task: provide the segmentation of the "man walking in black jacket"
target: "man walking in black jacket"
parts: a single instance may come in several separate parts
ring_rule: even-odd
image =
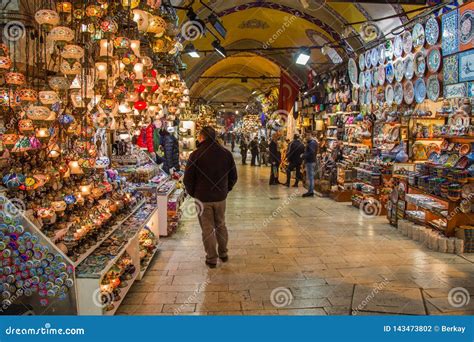
[[[215,268],[219,257],[223,263],[228,261],[227,247],[228,241],[228,234],[225,222],[226,199],[228,194],[232,190],[238,179],[236,167],[232,154],[216,141],[216,131],[211,127],[204,127],[199,134],[198,139],[200,143],[199,147],[190,155],[186,168],[184,176],[184,184],[189,195],[196,199],[196,205],[198,206],[199,220],[202,231],[202,237],[204,246],[206,253],[206,264],[211,268]]]
[[[288,161],[287,174],[287,180],[285,185],[289,187],[291,179],[291,173],[294,169],[296,172],[296,179],[294,187],[298,187],[299,181],[302,180],[301,170],[302,160],[302,155],[305,149],[303,144],[300,140],[298,134],[295,134],[293,141],[289,144],[286,156]]]

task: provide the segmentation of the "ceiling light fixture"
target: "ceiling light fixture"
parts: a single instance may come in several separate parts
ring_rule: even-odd
[[[306,65],[308,62],[311,56],[310,55],[311,53],[309,49],[305,48],[300,50],[297,56],[296,63],[296,64],[301,65]]]
[[[185,48],[185,53],[187,53],[190,57],[195,58],[200,58],[200,56],[198,52],[192,43],[189,43]]]
[[[222,22],[219,18],[215,13],[211,13],[208,18],[208,20],[211,24],[213,27],[223,39],[225,39],[227,34],[227,31]]]
[[[227,56],[227,53],[225,49],[221,46],[221,44],[219,40],[216,40],[212,42],[212,45],[216,52],[224,58],[228,57]]]

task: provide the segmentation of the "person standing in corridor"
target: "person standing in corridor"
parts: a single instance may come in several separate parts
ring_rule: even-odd
[[[291,179],[291,173],[294,169],[296,172],[296,178],[295,182],[293,186],[298,188],[299,181],[303,180],[302,179],[301,171],[302,159],[302,155],[304,152],[305,148],[302,142],[301,142],[298,134],[295,133],[293,141],[289,144],[287,152],[287,158],[288,162],[286,186],[289,187]]]
[[[235,163],[231,152],[226,149],[216,141],[216,131],[211,127],[207,126],[202,129],[198,137],[200,145],[190,156],[186,167],[183,181],[188,194],[196,200],[197,210],[199,214],[198,218],[202,231],[202,238],[206,254],[206,265],[210,268],[215,268],[219,259],[223,262],[228,262],[228,233],[225,221],[226,201],[228,193],[232,190],[237,181],[238,177]]]
[[[243,135],[242,135],[240,143],[240,148],[242,159],[242,165],[246,165],[247,156],[248,148],[248,144],[245,136]]]
[[[271,172],[270,176],[269,185],[274,185],[281,184],[279,181],[279,169],[281,162],[281,154],[279,150],[278,143],[278,134],[274,133],[276,134],[273,134],[272,139],[269,145],[269,160],[271,168]]]
[[[250,144],[251,160],[251,166],[256,166],[257,159],[260,159],[258,158],[259,152],[259,146],[258,137],[254,137]]]

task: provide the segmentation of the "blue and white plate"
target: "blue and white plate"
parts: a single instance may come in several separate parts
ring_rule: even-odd
[[[350,58],[348,62],[348,70],[349,78],[351,82],[353,85],[357,84],[357,78],[358,74],[357,65],[354,59],[352,58]]]
[[[378,68],[378,83],[381,87],[385,82],[386,77],[385,72],[385,68],[383,64],[380,64]]]
[[[414,92],[414,87],[412,81],[409,81],[409,80],[405,82],[403,88],[403,96],[405,103],[409,105],[413,103],[415,95]]]
[[[411,33],[412,32],[406,31],[402,34],[402,38],[403,52],[404,50],[405,54],[409,54],[412,50],[413,46],[413,39]]]
[[[385,43],[385,54],[386,60],[392,60],[394,57],[394,50],[393,41],[391,40],[387,40]]]
[[[365,63],[366,69],[369,69],[371,66],[371,51],[369,50],[365,52]]]
[[[376,67],[372,69],[372,86],[377,86],[378,82],[378,68]]]
[[[402,56],[403,52],[403,41],[401,35],[397,35],[394,39],[393,47],[394,49],[394,54],[396,58],[398,58]]]
[[[394,91],[392,85],[387,85],[385,89],[385,99],[386,103],[390,106],[393,104],[394,98]]]
[[[379,61],[379,57],[377,48],[373,48],[371,51],[371,63],[373,67],[376,67],[378,65]]]
[[[397,82],[397,84],[396,82],[393,89],[394,91],[394,102],[398,105],[400,105],[403,101],[403,87],[401,83]]]
[[[365,68],[365,56],[364,54],[360,54],[359,57],[359,68],[362,72]]]
[[[372,82],[372,71],[370,70],[366,70],[364,79],[365,81],[365,85],[367,89],[370,89]]]
[[[423,46],[425,42],[425,31],[423,26],[421,23],[417,23],[414,27],[412,32],[413,46],[416,50],[417,49]]]
[[[404,75],[407,80],[411,80],[413,78],[414,72],[414,63],[413,56],[411,55],[409,55],[405,58],[404,63]]]
[[[394,79],[394,68],[392,62],[388,62],[385,68],[386,75],[386,79],[388,83],[392,83]]]
[[[416,53],[414,58],[415,70],[415,75],[418,77],[423,77],[424,73],[425,75],[426,67],[426,63],[425,56],[423,51],[420,51]]]
[[[418,78],[415,83],[414,88],[415,100],[418,104],[422,103],[425,99],[427,94],[427,91],[424,79],[422,78]]]
[[[440,95],[440,91],[441,91],[440,87],[440,83],[437,75],[431,75],[427,80],[427,97],[432,101],[437,101]]]
[[[384,44],[380,44],[377,49],[378,50],[379,64],[381,65],[385,64],[386,57],[385,52],[385,46]]]
[[[395,61],[394,66],[394,71],[395,79],[397,82],[401,82],[404,76],[405,69],[404,66],[404,61],[401,59],[399,59]]]
[[[440,32],[438,20],[434,17],[430,17],[427,21],[425,25],[425,37],[427,44],[432,46],[433,45],[437,44],[439,37]]]
[[[428,70],[433,73],[438,71],[440,69],[441,61],[441,53],[439,49],[437,48],[433,48],[428,54],[427,62]]]
[[[359,77],[358,82],[360,83],[358,83],[360,87],[364,87],[365,85],[365,73],[362,71],[359,72]]]

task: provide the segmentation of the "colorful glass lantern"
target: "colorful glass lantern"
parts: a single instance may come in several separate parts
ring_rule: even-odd
[[[54,91],[40,91],[39,94],[39,99],[42,104],[46,105],[50,105],[56,103],[60,101],[58,94]]]
[[[132,9],[136,8],[140,4],[140,0],[122,0],[122,5],[124,8],[128,8],[130,7]]]
[[[66,45],[63,49],[61,53],[61,56],[66,59],[81,59],[84,55],[84,49],[79,46],[75,45]]]
[[[26,110],[26,114],[28,118],[34,121],[43,121],[47,119],[50,115],[50,111],[48,107],[42,106],[31,106]]]
[[[10,85],[23,85],[25,82],[25,77],[22,73],[16,72],[10,72],[5,74],[5,82]]]
[[[162,0],[147,0],[147,5],[152,8],[154,9],[158,9],[161,6]]]
[[[103,11],[101,7],[102,6],[94,5],[90,5],[86,7],[86,11],[85,12],[86,16],[91,17],[100,17],[103,15]]]
[[[106,39],[102,39],[99,43],[100,51],[100,56],[103,57],[108,57],[113,55],[113,46],[112,42],[111,42]]]
[[[151,16],[149,19],[149,25],[146,32],[156,35],[156,36],[160,37],[165,33],[167,26],[167,24],[165,20],[159,16]]]
[[[81,63],[77,61],[70,63],[67,60],[63,60],[60,67],[60,71],[65,75],[69,76],[72,75],[76,75],[80,74],[81,70]]]
[[[51,28],[59,24],[60,19],[59,14],[55,11],[53,10],[44,9],[37,11],[35,14],[35,19],[38,24],[42,26],[44,26],[48,28]]]
[[[111,18],[106,18],[100,23],[100,27],[101,31],[105,34],[114,34],[118,32],[118,26],[116,22],[116,21]]]
[[[139,40],[131,40],[130,45],[130,47],[135,55],[139,57],[140,57],[140,45],[141,45]]]
[[[0,70],[7,70],[11,68],[12,64],[12,62],[9,56],[0,56]]]
[[[56,6],[58,12],[63,13],[71,13],[72,11],[72,6],[71,2],[65,1],[61,1],[63,2],[58,2]]]
[[[117,49],[130,49],[130,39],[129,39],[125,37],[116,37],[113,41],[114,48]]]
[[[13,93],[13,91],[6,88],[0,88],[0,106],[7,107],[9,106],[14,107],[20,105],[20,101],[18,97]]]
[[[69,42],[73,40],[74,38],[74,31],[71,29],[67,27],[63,26],[60,26],[53,28],[49,34],[49,38],[57,42]]]
[[[23,88],[25,89],[18,90],[15,94],[21,101],[28,102],[33,102],[37,101],[38,95],[38,94],[35,90],[28,88]]]
[[[146,32],[148,28],[149,24],[149,13],[145,11],[137,9],[133,9],[133,21],[137,23],[137,27],[140,32]]]
[[[139,101],[135,102],[134,107],[137,110],[141,111],[146,109],[147,107],[147,103],[148,102],[140,100],[142,101]]]
[[[75,160],[71,160],[68,165],[70,170],[71,174],[82,174],[84,173],[80,165],[79,166],[79,161]]]
[[[34,128],[33,121],[29,119],[23,119],[18,122],[19,131],[22,132],[30,132],[34,130]]]
[[[13,147],[18,140],[19,138],[17,134],[15,133],[4,133],[2,137],[2,141],[3,145],[9,148]]]
[[[61,150],[58,144],[53,144],[49,146],[48,147],[48,157],[54,159],[60,156],[61,152]]]
[[[45,141],[49,140],[50,136],[50,133],[48,128],[46,128],[42,127],[42,128],[37,129],[35,135],[39,140],[44,142]]]
[[[52,89],[56,91],[66,90],[68,89],[70,85],[70,81],[67,78],[59,76],[55,76],[50,78],[48,83],[51,88]]]
[[[29,137],[23,136],[19,136],[18,139],[12,149],[12,152],[16,153],[20,153],[28,151],[32,149],[32,144]]]

